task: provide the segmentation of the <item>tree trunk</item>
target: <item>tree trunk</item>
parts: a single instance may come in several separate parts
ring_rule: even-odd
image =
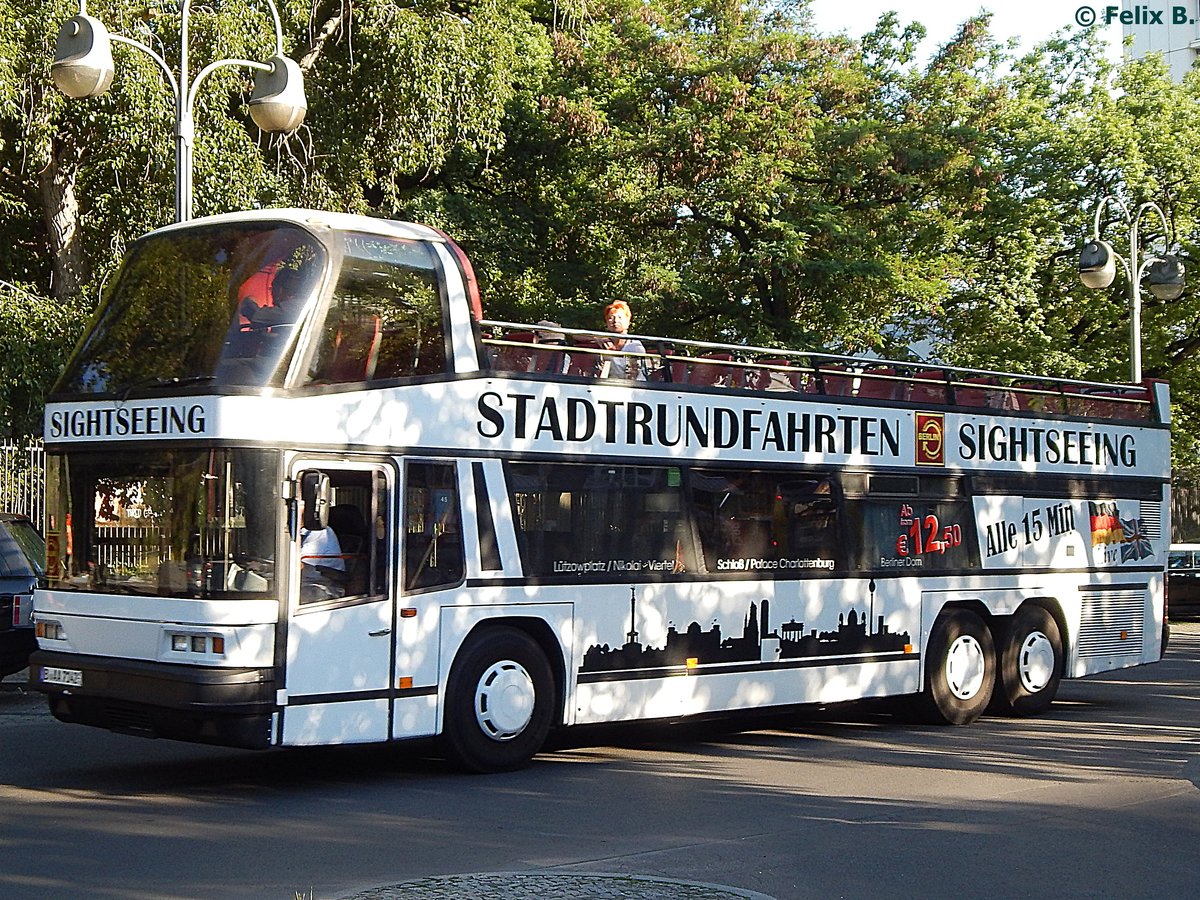
[[[55,300],[63,300],[79,294],[86,277],[85,262],[80,237],[80,208],[75,188],[82,154],[69,138],[57,137],[52,143],[49,163],[40,174],[40,190],[52,268],[49,296]]]
[[[297,61],[302,73],[308,75],[323,52],[326,44],[336,36],[346,24],[350,9],[344,0],[338,2],[324,3],[314,3],[310,20],[315,27],[310,27],[311,41]],[[322,23],[318,26],[314,25],[318,21]]]

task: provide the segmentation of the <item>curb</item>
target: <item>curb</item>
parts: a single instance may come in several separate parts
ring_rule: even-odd
[[[0,679],[0,692],[25,693],[31,693],[29,689],[29,672],[27,668]]]
[[[339,900],[542,900],[551,896],[558,900],[776,900],[768,895],[723,885],[626,874],[589,873],[495,872],[427,877],[342,896]]]

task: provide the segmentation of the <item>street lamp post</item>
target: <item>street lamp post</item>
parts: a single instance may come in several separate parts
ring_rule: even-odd
[[[1165,235],[1170,230],[1165,215],[1160,207],[1152,202],[1143,203],[1132,214],[1122,201],[1112,196],[1104,196],[1095,210],[1092,239],[1085,245],[1081,254],[1079,268],[1081,281],[1086,287],[1094,289],[1107,288],[1114,281],[1117,261],[1121,263],[1129,282],[1131,381],[1136,384],[1142,383],[1141,338],[1141,279],[1146,277],[1151,292],[1156,298],[1167,301],[1178,299],[1185,287],[1183,262],[1171,253],[1158,256],[1144,252],[1139,244],[1139,225],[1144,213],[1155,213],[1162,223]],[[1103,209],[1110,203],[1118,207],[1129,227],[1129,259],[1122,258],[1108,242],[1100,239],[1100,220]]]
[[[275,38],[275,54],[266,62],[232,58],[218,60],[202,68],[193,80],[189,79],[188,35],[191,0],[181,0],[181,47],[178,79],[162,57],[147,45],[122,35],[110,33],[102,22],[86,13],[86,0],[80,0],[80,13],[63,24],[57,37],[51,75],[57,87],[70,98],[77,99],[100,96],[108,90],[116,73],[110,43],[121,43],[137,48],[151,57],[162,71],[175,99],[175,221],[186,221],[192,217],[192,181],[195,126],[193,112],[196,94],[207,76],[221,67],[236,66],[255,69],[254,86],[249,103],[251,119],[265,132],[292,131],[302,123],[307,109],[302,73],[296,63],[283,55],[282,30],[278,11],[273,0],[266,0],[272,15]]]

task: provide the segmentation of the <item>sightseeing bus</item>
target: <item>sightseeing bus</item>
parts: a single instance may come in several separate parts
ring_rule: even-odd
[[[965,725],[986,711],[1028,716],[1049,706],[1061,680],[1159,660],[1165,644],[1164,575],[1169,533],[1169,402],[1165,384],[1104,384],[639,335],[638,352],[616,348],[602,332],[485,320],[468,258],[446,234],[420,225],[304,210],[266,210],[205,218],[156,230],[136,242],[46,406],[48,586],[34,600],[38,646],[30,676],[57,719],[133,734],[251,748],[435,738],[457,765],[482,772],[525,765],[553,729],[908,695],[922,720]],[[610,377],[610,362],[625,354],[627,378]]]

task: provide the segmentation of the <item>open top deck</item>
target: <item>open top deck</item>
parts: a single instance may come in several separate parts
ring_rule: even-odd
[[[1126,385],[1017,374],[967,368],[640,335],[627,335],[643,344],[645,353],[607,348],[614,335],[606,332],[485,320],[481,324],[488,363],[493,371],[586,379],[607,378],[611,360],[618,357],[635,358],[644,381],[737,391],[767,391],[863,400],[988,409],[1123,420],[1152,421],[1157,417],[1149,384]]]

